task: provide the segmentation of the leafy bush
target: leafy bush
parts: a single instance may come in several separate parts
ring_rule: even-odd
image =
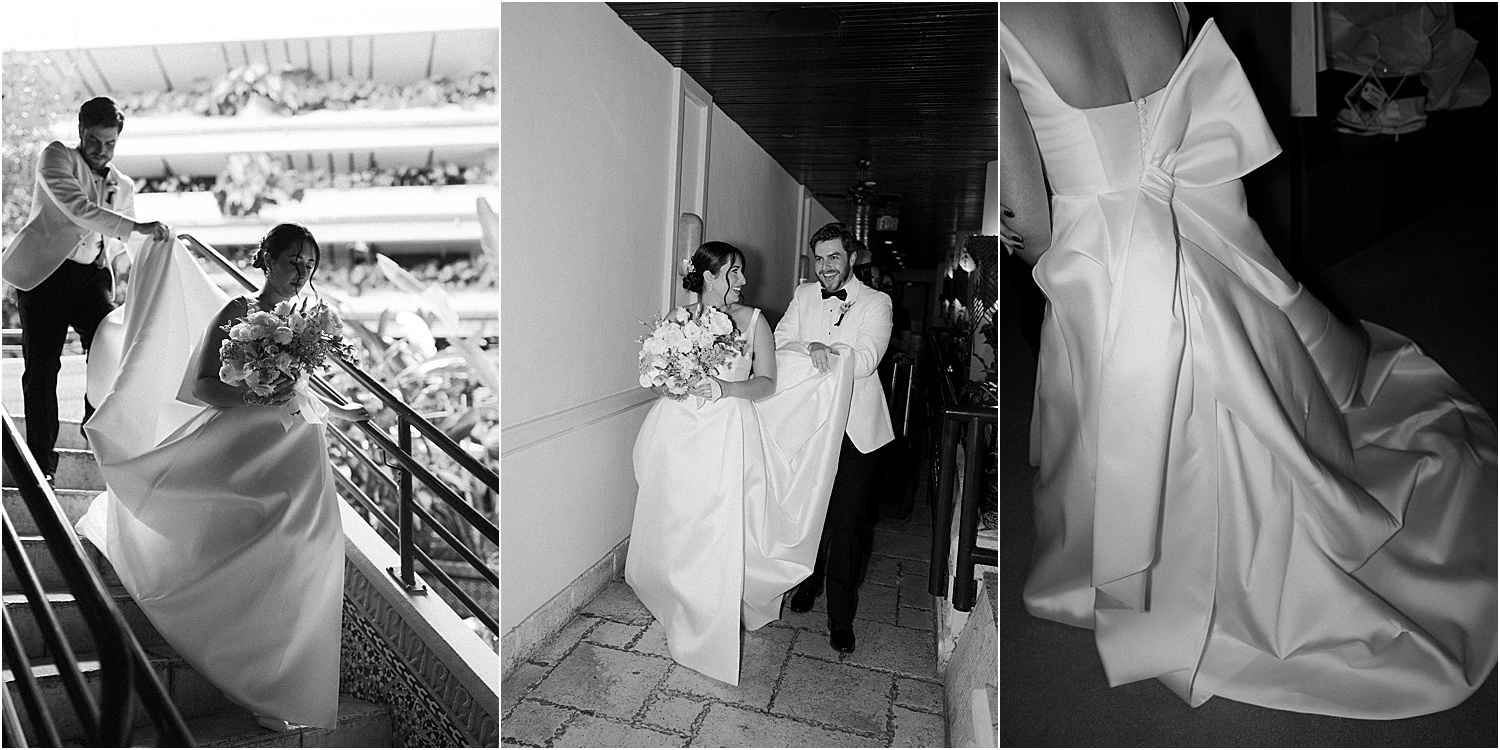
[[[287,175],[287,170],[267,154],[234,154],[229,156],[225,167],[212,188],[222,214],[228,216],[257,215],[264,206],[300,201],[304,193],[303,188]]]
[[[278,175],[282,183],[298,191],[308,189],[458,185],[469,184],[495,184],[499,181],[494,171],[482,166],[465,167],[447,162],[439,162],[426,167],[379,168],[337,173],[321,167],[300,171],[289,164]],[[193,177],[177,175],[141,180],[139,193],[171,193],[215,191],[223,182],[235,180],[238,176],[227,167],[218,177]]]
[[[286,116],[326,109],[396,109],[453,105],[468,106],[493,103],[498,99],[494,76],[487,71],[476,72],[460,82],[444,78],[427,79],[404,86],[393,86],[368,80],[341,78],[325,81],[309,70],[284,64],[273,68],[260,63],[253,63],[233,70],[214,80],[198,79],[182,90],[145,92],[114,95],[127,115],[161,115],[185,113],[208,117],[235,116],[246,113]]]
[[[76,82],[62,73],[62,69],[41,53],[3,52],[3,69],[0,73],[4,109],[0,124],[4,128],[0,138],[0,195],[4,218],[0,222],[0,247],[7,246],[26,221],[30,213],[36,158],[44,147],[54,139],[51,128],[55,122],[76,120]],[[20,327],[14,288],[6,284],[0,307],[4,328]]]
[[[454,339],[449,347],[437,350],[431,324],[443,320],[454,329],[442,286],[422,282],[383,257],[378,265],[390,284],[420,298],[423,314],[403,313],[382,317],[374,326],[352,321],[349,328],[357,334],[360,366],[457,443],[470,457],[499,472],[498,355],[494,347],[482,346],[474,337]],[[437,478],[498,526],[497,493],[464,470],[460,464],[413,431],[413,456]],[[498,547],[469,526],[461,516],[420,482],[414,482],[413,499],[444,527],[483,558],[492,570],[498,570]],[[339,449],[334,456],[337,468],[370,495],[393,520],[400,500],[393,487],[362,462]],[[347,399],[360,401],[373,413],[373,422],[394,438],[399,418],[339,370],[329,380]],[[438,562],[463,559],[435,532],[418,518],[415,523],[416,545]],[[345,433],[368,454],[373,446],[358,428],[344,427]],[[394,546],[398,530],[382,525],[372,513],[363,514]],[[448,599],[440,585],[433,588]],[[449,600],[460,611],[457,601]]]

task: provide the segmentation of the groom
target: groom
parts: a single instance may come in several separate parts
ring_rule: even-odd
[[[125,119],[113,100],[101,96],[84,103],[78,112],[79,145],[74,149],[54,140],[38,156],[30,217],[0,258],[0,276],[16,288],[22,332],[23,373],[22,385],[28,447],[48,480],[56,472],[58,457],[54,450],[58,429],[57,380],[62,349],[70,326],[77,331],[86,352],[101,321],[114,307],[114,271],[123,274],[130,264],[124,243],[134,232],[164,239],[170,230],[163,223],[134,221],[134,182],[110,164]],[[92,414],[92,406],[85,400],[84,421]]]
[[[888,295],[869,287],[852,275],[852,251],[856,240],[842,224],[830,222],[809,238],[818,283],[801,284],[775,332],[778,346],[794,341],[805,343],[815,366],[824,373],[832,369],[834,357],[855,357],[855,372],[848,421],[814,571],[799,585],[788,606],[793,612],[808,612],[826,580],[830,646],[840,652],[853,652],[855,645],[853,622],[857,606],[858,579],[868,521],[867,512],[874,467],[873,451],[895,438],[877,368],[890,341],[893,305]]]

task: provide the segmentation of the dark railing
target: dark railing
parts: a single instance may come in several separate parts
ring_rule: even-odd
[[[929,337],[930,353],[929,389],[932,402],[930,433],[935,465],[929,495],[934,498],[929,581],[929,593],[938,597],[948,596],[947,572],[954,501],[954,487],[957,480],[960,434],[965,452],[962,497],[957,511],[960,515],[951,603],[957,611],[971,611],[975,599],[974,570],[978,564],[997,566],[997,550],[978,547],[979,503],[984,487],[983,468],[989,457],[984,436],[986,424],[993,435],[998,423],[998,407],[965,405],[954,379],[960,376],[937,340]]]
[[[385,485],[397,489],[399,500],[395,522],[366,491],[336,471],[336,479],[345,494],[383,524],[398,531],[397,547],[402,567],[388,570],[411,594],[425,591],[415,579],[414,563],[421,563],[427,575],[438,582],[494,634],[499,635],[496,615],[478,604],[452,577],[414,543],[414,521],[418,518],[498,591],[498,574],[471,548],[437,520],[432,512],[415,502],[413,479],[418,481],[470,526],[492,543],[498,545],[498,527],[451,488],[432,474],[411,451],[414,430],[492,492],[498,493],[498,474],[462,449],[454,440],[356,365],[336,357],[331,360],[398,417],[395,439],[370,422],[354,423],[390,461],[378,461],[337,428],[330,427],[329,432],[342,447]],[[246,290],[255,293],[260,289],[220,252],[186,233],[179,237],[185,245],[224,270]],[[337,401],[343,398],[324,378],[314,375],[310,380],[314,389]],[[386,467],[396,472],[396,478],[385,473]]]
[[[83,547],[28,449],[8,411],[0,410],[3,421],[3,460],[49,552],[63,576],[93,638],[99,664],[100,693],[97,701],[87,685],[74,652],[64,633],[8,514],[0,513],[5,558],[19,582],[41,636],[83,732],[86,746],[129,747],[134,700],[138,698],[158,730],[159,744],[164,747],[196,747],[182,719],[153,670],[145,652],[125,622],[92,565],[87,562]],[[3,620],[4,658],[14,677],[38,746],[62,747],[57,726],[36,681],[22,642],[7,613]],[[5,747],[25,747],[21,724],[7,693],[4,708],[3,738]]]

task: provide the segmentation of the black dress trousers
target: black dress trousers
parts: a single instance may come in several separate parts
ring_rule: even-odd
[[[826,586],[828,620],[830,627],[850,626],[857,610],[859,580],[870,522],[869,505],[876,462],[875,453],[867,454],[860,452],[845,434],[842,442],[837,473],[833,487],[814,571],[798,588],[802,591],[815,594]]]
[[[112,277],[109,268],[65,260],[53,274],[32,290],[16,292],[22,330],[23,370],[22,385],[28,446],[43,472],[50,475],[56,472],[58,457],[54,449],[58,432],[57,382],[61,355],[69,326],[77,331],[85,351],[89,349],[99,324],[114,307],[111,297]],[[92,415],[92,405],[85,400],[84,421]]]

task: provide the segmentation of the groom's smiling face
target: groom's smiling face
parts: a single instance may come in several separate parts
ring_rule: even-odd
[[[847,282],[851,274],[851,269],[848,253],[840,239],[829,239],[818,243],[813,247],[814,270],[823,288],[831,292],[842,288]]]

